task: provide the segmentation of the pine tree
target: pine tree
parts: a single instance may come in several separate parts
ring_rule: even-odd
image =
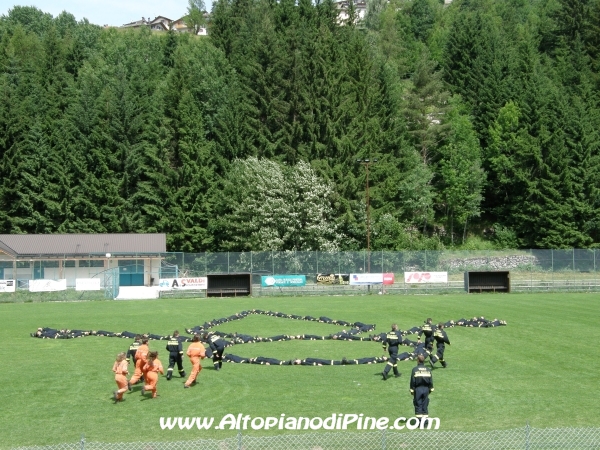
[[[480,216],[480,207],[482,199],[482,193],[485,180],[485,174],[481,167],[481,149],[474,128],[459,99],[455,98],[451,102],[454,107],[444,119],[448,124],[451,131],[445,143],[439,150],[439,159],[437,163],[436,173],[438,180],[439,199],[444,210],[452,243],[454,243],[454,224],[463,226],[462,233],[462,243],[465,243],[468,220]]]
[[[436,71],[437,63],[430,59],[428,52],[424,51],[411,78],[411,85],[406,96],[406,113],[408,124],[408,128],[413,137],[414,144],[420,153],[424,163],[429,164],[432,157],[435,157],[435,149],[448,131],[448,124],[443,119],[448,110],[449,93],[445,89],[440,70]]]

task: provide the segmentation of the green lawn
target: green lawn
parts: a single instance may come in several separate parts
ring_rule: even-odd
[[[386,331],[394,321],[403,329],[418,325],[429,315],[438,321],[477,315],[508,320],[508,326],[489,329],[457,328],[447,329],[452,344],[445,353],[449,368],[434,370],[435,391],[431,396],[430,415],[441,418],[441,430],[477,431],[521,427],[528,421],[534,428],[600,426],[600,365],[595,344],[600,340],[600,299],[598,294],[476,294],[437,296],[380,296],[244,299],[217,299],[0,304],[2,355],[4,382],[0,386],[0,447],[53,444],[77,441],[83,434],[88,442],[159,441],[231,437],[235,431],[211,430],[160,430],[160,416],[211,416],[219,420],[228,413],[261,416],[327,417],[337,413],[382,417],[413,416],[413,408],[407,385],[413,362],[399,363],[403,377],[382,382],[379,374],[385,365],[307,367],[224,364],[224,369],[216,373],[208,359],[195,387],[183,390],[181,379],[159,380],[157,400],[144,400],[137,389],[122,403],[114,405],[110,395],[116,387],[111,369],[115,354],[128,348],[129,339],[95,337],[67,340],[40,340],[28,336],[38,327],[120,330],[166,334],[247,309],[275,310],[293,314],[319,316],[377,324],[377,332]],[[242,356],[269,356],[283,359],[314,357],[335,359],[382,355],[381,344],[370,342],[310,341],[288,341],[239,345],[227,350]],[[217,329],[264,336],[279,334],[328,334],[342,329],[338,326],[262,316],[251,316],[243,320],[221,325]],[[168,361],[163,341],[151,341],[151,349],[158,349],[165,369]],[[281,431],[247,431],[255,435],[272,435]],[[185,366],[189,373],[190,364],[186,357]]]

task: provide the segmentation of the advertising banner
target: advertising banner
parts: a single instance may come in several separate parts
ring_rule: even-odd
[[[361,273],[359,274],[350,274],[350,285],[362,285],[383,284],[383,273]]]
[[[271,275],[269,276],[261,276],[261,287],[289,287],[306,286],[306,275]]]
[[[0,280],[0,293],[3,292],[15,292],[16,286],[15,280]]]
[[[350,274],[328,274],[320,273],[316,275],[316,285],[346,285],[350,284]]]
[[[77,278],[75,287],[76,291],[90,291],[101,290],[101,278]]]
[[[160,279],[158,286],[159,290],[169,290],[173,289],[188,290],[200,290],[207,289],[208,279],[207,277],[197,277],[193,278],[168,278]]]
[[[447,272],[404,272],[404,279],[405,283],[411,284],[418,283],[448,283],[448,276]]]
[[[383,284],[386,285],[390,285],[394,284],[394,274],[392,273],[384,273],[383,276]]]
[[[39,279],[35,280],[29,280],[29,292],[45,292],[62,291],[67,289],[66,279],[55,280],[45,279]]]

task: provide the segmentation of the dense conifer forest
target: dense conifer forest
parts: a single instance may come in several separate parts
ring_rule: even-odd
[[[358,22],[351,3],[348,20],[339,24],[337,7],[329,0],[217,0],[212,9],[208,36],[98,27],[64,12],[56,18],[33,7],[14,6],[0,21],[0,233],[167,233],[170,251],[351,250],[366,248],[366,166],[356,161],[368,159],[372,250],[434,249],[475,246],[502,248],[589,248],[600,244],[600,106],[600,0],[454,0],[448,7],[436,0],[369,0],[366,18]]]

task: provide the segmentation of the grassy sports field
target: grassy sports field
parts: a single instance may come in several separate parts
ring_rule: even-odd
[[[159,379],[157,400],[143,399],[138,384],[120,405],[110,399],[116,386],[111,370],[116,352],[127,350],[130,339],[93,337],[65,340],[34,339],[28,335],[38,327],[144,332],[167,334],[251,308],[377,324],[376,332],[387,331],[393,321],[403,330],[422,323],[427,316],[439,321],[475,316],[508,320],[508,326],[488,329],[455,327],[447,330],[452,345],[445,350],[449,368],[434,370],[435,392],[431,394],[430,415],[441,419],[441,430],[477,431],[521,427],[528,421],[534,428],[600,426],[600,360],[596,349],[600,336],[600,296],[596,294],[467,294],[438,296],[381,296],[242,299],[207,299],[0,304],[0,350],[3,379],[0,385],[0,448],[75,442],[84,434],[87,441],[115,442],[184,440],[198,438],[226,438],[236,433],[228,430],[160,430],[159,417],[193,416],[214,417],[217,421],[227,414],[261,416],[327,417],[337,413],[393,418],[413,415],[412,399],[408,392],[409,375],[414,362],[406,361],[398,364],[403,377],[381,381],[384,364],[322,367],[224,364],[223,370],[217,373],[207,359],[196,386],[184,390],[181,378]],[[238,345],[225,350],[241,356],[267,356],[282,359],[313,357],[335,359],[383,355],[379,342],[316,341],[286,341]],[[255,315],[219,326],[218,330],[265,336],[280,334],[328,334],[341,330],[340,326]],[[149,348],[159,350],[165,370],[168,362],[164,341],[151,341]],[[287,431],[250,431],[246,434],[271,435]],[[186,357],[184,364],[189,374],[190,364]]]

